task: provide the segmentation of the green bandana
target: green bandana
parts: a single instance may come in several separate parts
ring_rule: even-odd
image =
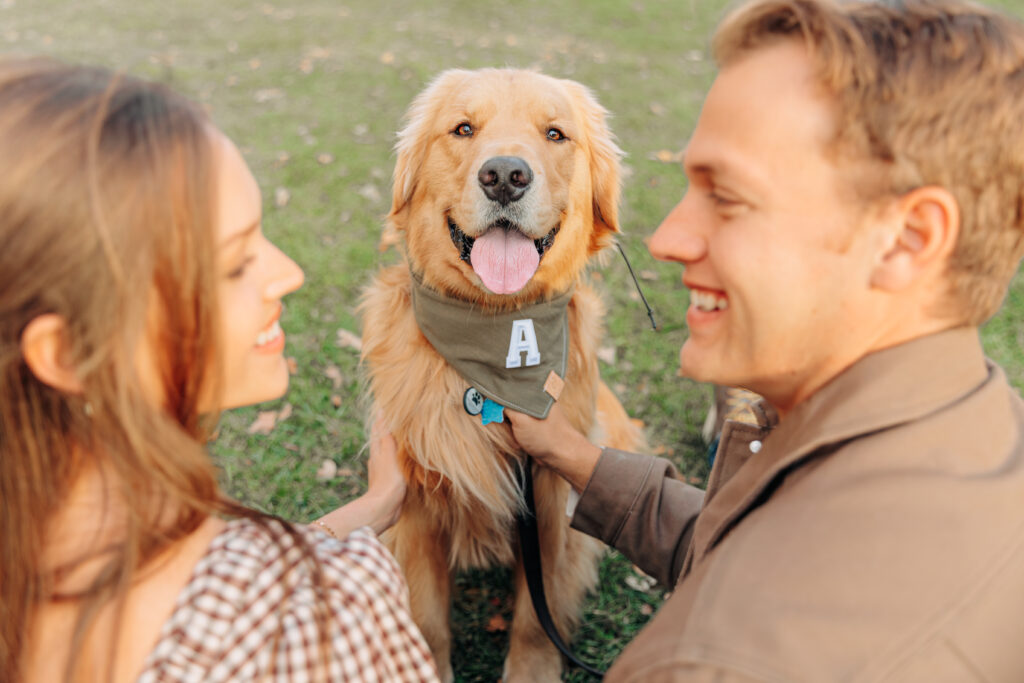
[[[418,326],[430,343],[467,382],[484,396],[499,404],[541,419],[545,418],[559,392],[566,370],[569,338],[567,308],[573,292],[569,291],[549,301],[528,305],[516,311],[488,313],[475,304],[442,295],[428,288],[414,273],[412,278],[412,304]]]

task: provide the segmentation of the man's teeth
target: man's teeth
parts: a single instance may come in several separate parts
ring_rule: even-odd
[[[266,331],[260,333],[257,338],[257,346],[262,346],[275,340],[282,335],[282,329],[279,323],[276,319]]]
[[[724,296],[720,296],[715,293],[697,290],[691,290],[691,305],[702,311],[727,310],[728,306],[728,301]]]

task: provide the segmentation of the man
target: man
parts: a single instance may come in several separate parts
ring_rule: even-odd
[[[564,475],[581,494],[572,524],[610,543],[675,590],[663,608],[608,672],[608,681],[1022,681],[1024,671],[1024,406],[998,367],[985,360],[976,328],[997,310],[1024,248],[1024,32],[1016,22],[957,0],[911,0],[894,7],[858,2],[836,6],[824,0],[763,0],[737,10],[719,27],[713,47],[720,68],[684,157],[689,189],[649,242],[652,255],[684,264],[683,281],[690,290],[689,336],[680,353],[682,371],[694,379],[747,388],[763,396],[758,425],[727,424],[705,495],[677,480],[666,461],[600,448],[572,430],[558,409],[545,422],[512,413],[513,432],[523,448]]]

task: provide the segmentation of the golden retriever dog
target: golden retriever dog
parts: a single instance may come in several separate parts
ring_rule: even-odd
[[[517,475],[525,460],[511,437],[507,421],[484,425],[463,407],[468,384],[423,335],[413,311],[413,276],[437,296],[469,304],[481,317],[503,313],[568,294],[568,347],[560,405],[573,424],[599,444],[634,450],[643,448],[643,436],[599,377],[597,357],[604,307],[583,272],[589,260],[611,244],[617,231],[621,155],[605,123],[605,111],[582,85],[524,70],[486,69],[443,72],[412,104],[398,142],[392,205],[383,243],[399,243],[404,260],[377,273],[361,301],[363,352],[375,414],[385,417],[398,443],[410,489],[400,519],[384,537],[408,577],[413,615],[432,648],[443,680],[452,680],[449,618],[453,570],[515,564],[515,603],[504,675],[506,681],[560,681],[563,657],[548,640],[534,614],[518,555],[515,518],[523,503]],[[601,543],[569,528],[566,509],[569,486],[558,476],[538,466],[534,485],[546,592],[555,624],[568,643],[586,593],[595,585]]]

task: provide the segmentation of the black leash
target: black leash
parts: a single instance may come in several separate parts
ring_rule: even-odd
[[[561,638],[554,624],[547,605],[544,589],[539,543],[539,537],[533,492],[532,461],[527,455],[521,482],[526,510],[517,516],[517,521],[524,571],[532,603],[539,622],[550,640],[571,664],[600,679],[604,677],[604,672],[583,662],[575,656]],[[653,329],[658,330],[654,315],[622,246],[616,242],[618,250],[626,264],[638,293],[645,307]]]
[[[638,293],[645,307],[653,329],[656,331],[658,329],[653,312],[640,286],[637,278],[633,270],[624,250],[619,242],[615,242],[617,247],[626,264],[634,283]]]
[[[554,624],[547,605],[544,589],[539,542],[539,537],[533,491],[532,466],[532,459],[527,456],[523,469],[522,487],[526,510],[517,516],[517,523],[525,575],[533,607],[540,623],[548,637],[557,648],[572,664],[600,679],[604,677],[604,672],[590,666],[576,658],[561,638]]]

